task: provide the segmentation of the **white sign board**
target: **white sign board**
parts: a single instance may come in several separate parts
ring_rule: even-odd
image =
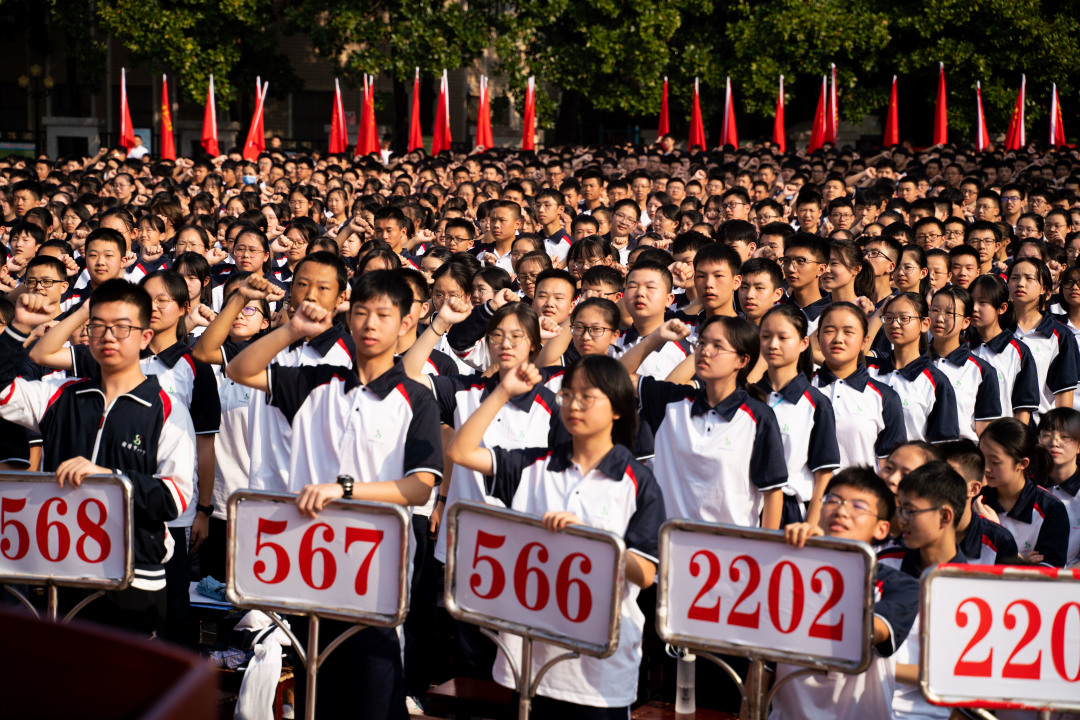
[[[1080,569],[959,565],[942,565],[922,577],[920,609],[922,644],[920,683],[924,694],[933,704],[1040,710],[1080,710]]]
[[[467,622],[550,643],[602,658],[613,653],[618,641],[626,545],[613,533],[581,526],[571,526],[556,533],[543,528],[539,517],[471,502],[457,502],[448,512],[449,550],[447,554],[445,606],[453,617]]]
[[[814,537],[801,549],[786,544],[782,533],[674,519],[660,529],[660,569],[658,593],[657,628],[660,637],[673,645],[848,672],[861,672],[869,664],[872,629],[872,587],[875,559],[870,547],[862,543]]]
[[[132,579],[132,553],[131,486],[129,479],[114,476],[92,476],[83,480],[79,487],[66,486],[62,489],[53,473],[5,473],[0,476],[0,582],[43,584],[111,589],[125,589]]]
[[[296,507],[296,495],[240,490],[228,498],[228,543],[227,597],[236,607],[272,610],[296,614],[307,614],[376,626],[394,626],[403,622],[408,604],[408,515],[400,506],[345,500],[331,503],[313,519],[301,516]]]

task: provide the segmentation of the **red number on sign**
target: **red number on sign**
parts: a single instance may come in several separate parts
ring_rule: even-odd
[[[818,613],[808,631],[810,637],[836,641],[841,641],[843,637],[843,613],[835,624],[825,625],[819,623],[820,619],[840,601],[844,588],[843,578],[839,571],[830,566],[823,566],[814,571],[811,580],[811,591],[819,594],[823,589],[823,583],[818,575],[823,572],[830,577],[832,585],[829,598]]]
[[[581,571],[583,575],[588,575],[591,571],[591,562],[588,557],[581,553],[574,553],[567,556],[560,565],[557,575],[556,590],[556,600],[561,613],[568,620],[575,623],[585,621],[591,613],[592,603],[591,591],[581,578],[570,579],[569,575],[575,558],[581,558]],[[572,616],[569,612],[569,594],[571,585],[576,585],[578,589],[578,612]]]
[[[979,623],[974,636],[968,643],[954,667],[954,675],[970,677],[991,677],[992,669],[993,648],[990,649],[985,660],[979,661],[970,661],[964,659],[968,652],[988,634],[992,621],[991,609],[986,601],[980,598],[971,597],[964,600],[958,605],[955,617],[955,621],[960,628],[966,627],[968,623],[968,615],[962,610],[966,604],[971,603],[977,607],[979,612]]]
[[[89,498],[80,505],[77,512],[77,523],[83,533],[79,538],[76,544],[76,551],[78,556],[83,562],[92,563],[101,563],[109,556],[111,548],[111,541],[104,527],[107,517],[105,505],[99,499]],[[99,551],[96,559],[90,559],[86,552],[86,542],[89,537],[98,545]],[[91,521],[87,509],[91,504],[97,508],[97,521]]]
[[[13,543],[11,539],[4,537],[0,543],[0,552],[10,560],[19,560],[27,554],[29,547],[29,536],[26,527],[15,519],[8,520],[5,514],[10,513],[14,514],[22,510],[26,504],[26,498],[1,498],[0,503],[0,534],[4,533],[10,525],[14,527],[18,550],[12,553],[11,548]]]
[[[259,518],[257,528],[256,556],[260,553],[263,548],[270,548],[276,559],[276,571],[274,575],[268,578],[263,575],[267,570],[267,564],[259,559],[254,566],[254,572],[258,580],[267,584],[276,584],[281,582],[287,577],[290,567],[288,555],[284,548],[277,544],[269,541],[264,542],[262,538],[263,534],[272,535],[283,533],[287,526],[287,521],[274,521],[264,518]]]
[[[727,619],[728,624],[740,627],[745,627],[755,629],[759,628],[760,610],[760,603],[756,604],[752,611],[748,612],[739,611],[738,607],[755,592],[760,582],[760,567],[754,559],[745,555],[739,555],[732,561],[729,573],[732,582],[739,582],[741,574],[737,566],[741,560],[746,565],[748,573],[748,579],[746,587],[735,603]]]
[[[1080,620],[1080,603],[1074,601],[1065,604],[1057,612],[1053,622],[1051,636],[1051,650],[1053,662],[1056,670],[1063,679],[1069,682],[1075,682],[1080,681],[1080,662],[1078,662],[1077,671],[1073,676],[1069,676],[1065,656],[1066,644],[1065,629],[1066,623],[1070,609],[1076,608],[1078,612],[1078,620]],[[1071,647],[1077,648],[1076,643],[1070,643]]]
[[[477,572],[470,577],[470,589],[479,597],[483,599],[491,599],[500,595],[505,586],[505,574],[503,568],[492,556],[480,556],[481,548],[496,549],[502,547],[505,542],[505,536],[492,534],[481,531],[477,531],[476,546],[474,554],[473,569],[475,570],[479,562],[486,562],[491,569],[492,577],[490,589],[487,594],[480,593],[479,588],[483,582],[483,576]]]
[[[332,527],[325,523],[317,523],[309,528],[303,536],[299,550],[299,567],[302,578],[309,587],[316,590],[323,590],[332,585],[336,577],[336,563],[331,552],[326,548],[313,548],[316,533],[321,529],[324,541],[331,542],[334,538],[334,532]],[[313,563],[316,553],[322,556],[322,584],[315,584],[313,576]]]
[[[537,559],[540,563],[546,563],[548,559],[548,551],[545,546],[537,542],[532,542],[523,547],[515,564],[514,577],[514,585],[516,597],[521,605],[530,610],[536,611],[541,610],[547,605],[549,597],[549,582],[543,571],[539,568],[528,566],[530,556],[533,548],[538,548]],[[531,573],[536,579],[536,589],[535,604],[530,605],[528,601],[528,580]]]
[[[718,596],[714,607],[699,607],[698,603],[704,595],[713,589],[719,579],[721,570],[719,560],[711,551],[699,550],[690,559],[690,572],[693,577],[697,577],[702,570],[701,565],[696,559],[700,556],[704,556],[708,560],[709,569],[707,579],[688,610],[688,619],[709,622],[719,622],[720,616],[720,600]]]
[[[803,582],[801,573],[797,567],[789,561],[781,561],[774,569],[770,577],[768,592],[768,606],[770,619],[775,629],[784,634],[791,633],[800,623],[804,607]],[[783,571],[785,567],[790,567],[792,578],[792,591],[790,607],[790,625],[785,629],[781,624],[780,609],[788,606],[780,601],[780,593]]]
[[[375,553],[383,538],[384,534],[382,530],[347,527],[345,537],[345,550],[346,554],[353,542],[370,542],[374,544],[361,563],[356,576],[354,585],[356,594],[360,596],[366,595],[368,586],[368,578],[370,566]]]
[[[59,562],[65,559],[70,547],[70,534],[66,526],[60,521],[48,522],[51,505],[57,504],[57,515],[66,515],[67,505],[63,498],[54,497],[46,501],[39,512],[36,525],[36,540],[43,557],[50,562]],[[55,556],[50,554],[49,545],[50,532],[53,527],[57,532],[57,552]]]
[[[1029,663],[1013,663],[1013,658],[1025,648],[1037,635],[1041,627],[1041,615],[1036,605],[1028,600],[1018,600],[1009,604],[1006,608],[1004,616],[1004,626],[1011,631],[1017,624],[1017,619],[1011,610],[1015,606],[1019,606],[1025,609],[1028,619],[1028,626],[1022,638],[1011,654],[1002,670],[1002,678],[1031,679],[1038,680],[1041,676],[1041,649],[1034,661]]]

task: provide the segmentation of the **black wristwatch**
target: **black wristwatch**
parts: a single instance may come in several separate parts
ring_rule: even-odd
[[[197,505],[196,507],[197,511],[202,513],[209,517],[211,516],[215,510],[215,506],[212,504],[207,505]]]
[[[346,475],[337,476],[336,482],[342,486],[344,499],[351,499],[353,492],[354,478]]]

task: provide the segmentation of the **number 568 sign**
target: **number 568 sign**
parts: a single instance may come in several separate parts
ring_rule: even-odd
[[[229,497],[227,596],[236,607],[256,608],[308,614],[377,626],[395,626],[404,620],[408,602],[407,579],[408,519],[402,507],[350,500],[331,503],[313,519],[301,516],[296,507],[296,495],[240,490]]]
[[[1080,569],[954,565],[942,565],[923,576],[920,609],[922,644],[920,682],[924,694],[932,703],[944,705],[967,705],[989,708],[1014,708],[1062,710],[1080,710]]]

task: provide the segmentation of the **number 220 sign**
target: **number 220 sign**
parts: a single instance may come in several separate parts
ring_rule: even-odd
[[[812,538],[803,549],[789,546],[781,533],[683,520],[670,520],[660,528],[660,570],[658,592],[657,629],[661,638],[672,644],[700,650],[728,653],[851,673],[863,671],[869,664],[872,615],[871,581],[875,562],[871,549],[863,543],[829,538]]]
[[[940,565],[922,578],[920,613],[922,640],[920,682],[924,695],[934,704],[1042,710],[1080,710],[1080,569],[955,565]]]

